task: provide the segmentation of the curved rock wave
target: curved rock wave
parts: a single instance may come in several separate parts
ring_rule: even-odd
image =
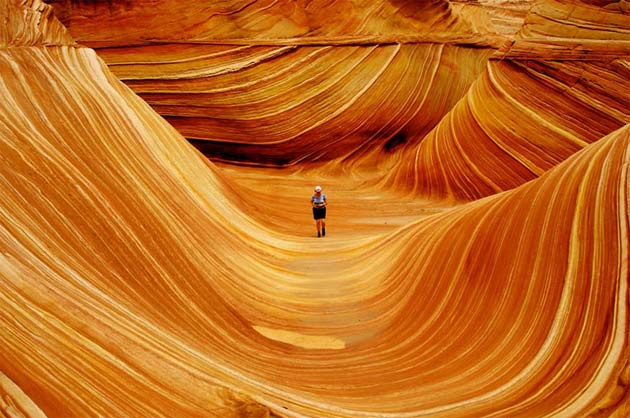
[[[170,0],[157,2],[153,1],[77,2],[70,0],[52,0],[53,4],[61,20],[70,30],[77,41],[93,46],[113,46],[136,45],[143,42],[183,42],[233,44],[270,44],[287,43],[308,44],[319,43],[329,44],[384,43],[425,40],[460,41],[469,42],[476,37],[467,21],[454,13],[448,0],[433,0],[420,2],[407,0],[389,0],[376,3],[366,0],[341,0],[332,2],[325,0],[304,1],[270,0],[239,2],[234,1],[185,3]]]
[[[3,21],[0,27],[0,47],[65,45],[71,45],[76,44],[68,31],[56,18],[51,7],[40,0],[24,0],[19,2],[7,1],[0,2],[0,10]]]
[[[620,62],[609,62],[498,60],[493,59],[467,93],[425,138],[398,163],[398,168],[389,174],[388,184],[392,187],[410,190],[422,196],[451,197],[460,200],[472,200],[516,187],[542,174],[585,146],[630,122],[629,104],[625,93],[630,87],[628,68]]]
[[[298,49],[264,50],[264,59],[274,54],[271,61],[254,65],[248,55],[243,65],[230,66],[222,56],[219,67],[224,73],[208,77],[173,80],[127,80],[127,84],[203,152],[217,160],[252,162],[273,166],[285,166],[307,161],[326,161],[337,158],[351,159],[378,150],[386,156],[403,144],[418,142],[441,118],[465,92],[479,73],[491,50],[475,50],[431,44],[337,47],[302,47]],[[470,70],[454,77],[451,68],[465,64]],[[451,87],[443,94],[440,90],[447,81]],[[203,67],[211,71],[217,71],[216,67]],[[112,65],[115,74],[118,66]]]
[[[29,390],[29,395],[46,413],[95,414],[158,414],[161,409],[187,414],[212,412],[209,405],[222,399],[214,381],[238,389],[282,413],[282,405],[306,415],[351,415],[363,413],[512,415],[526,412],[577,414],[615,404],[606,397],[627,365],[627,342],[628,148],[630,141],[628,126],[595,143],[540,178],[517,189],[426,218],[373,240],[345,244],[329,256],[337,273],[329,278],[306,274],[313,265],[303,258],[308,252],[302,240],[284,238],[281,245],[224,197],[222,184],[183,139],[106,71],[91,50],[61,47],[53,50],[2,51],[3,94],[10,99],[2,106],[2,156],[13,164],[2,164],[3,226],[3,371]],[[265,338],[253,326],[341,340],[344,349],[315,351]],[[20,66],[29,67],[29,81],[20,78]],[[58,107],[44,107],[53,94]]]
[[[478,75],[499,41],[473,30],[465,17],[454,11],[449,1],[437,0],[428,2],[388,1],[375,4],[359,0],[334,2],[267,2],[200,4],[192,8],[173,2],[143,2],[104,4],[72,4],[68,1],[52,2],[77,40],[86,45],[94,46],[111,70],[208,156],[216,160],[268,166],[289,166],[306,162],[322,162],[337,158],[371,160],[365,157],[366,150],[379,149],[387,156],[401,145],[418,143],[465,93]]]
[[[626,92],[630,90],[630,75],[627,64],[630,51],[630,15],[614,1],[605,7],[578,2],[544,0],[535,3],[525,19],[525,23],[513,41],[507,42],[491,57],[484,72],[474,83],[466,94],[429,134],[406,154],[388,176],[387,185],[423,195],[460,200],[472,200],[510,189],[539,176],[580,149],[630,122],[630,103]]]
[[[493,51],[487,48],[475,49],[438,44],[419,43],[411,44],[337,46],[239,46],[159,45],[123,48],[100,48],[97,53],[110,65],[111,70],[207,155],[215,159],[273,166],[285,166],[307,161],[326,161],[336,158],[354,158],[376,148],[388,154],[400,145],[419,142],[466,92]],[[467,70],[453,73],[455,66]]]
[[[550,162],[523,146],[518,148],[520,165],[532,171],[489,190],[478,188],[479,180],[459,184],[464,199],[492,193],[483,199],[420,213],[417,194],[391,195],[360,177],[338,175],[358,160],[364,168],[371,155],[353,155],[325,187],[334,192],[345,182],[348,190],[365,187],[363,193],[346,192],[324,241],[300,234],[304,183],[322,167],[287,175],[232,174],[243,167],[219,168],[204,158],[178,132],[112,74],[92,49],[70,46],[0,48],[0,224],[0,411],[31,416],[265,416],[271,413],[286,416],[574,416],[627,414],[630,395],[628,283],[630,127],[624,119],[624,105],[583,77],[563,96],[551,87],[542,92],[568,115],[575,107],[601,125],[584,127],[536,108],[529,113],[547,122],[529,124],[559,136],[538,146],[549,153]],[[474,91],[491,101],[487,91],[518,93],[519,85],[557,85],[532,62],[491,62],[483,76],[430,135],[437,135],[446,124],[472,123],[469,113],[484,111]],[[445,136],[396,147],[389,156],[394,162],[431,142],[437,150],[450,139]],[[376,224],[386,205],[392,207],[385,218],[394,225],[364,226],[360,234],[341,226],[363,218]],[[588,63],[584,74],[600,74],[596,80],[619,77],[597,63]],[[436,190],[454,190],[459,168]],[[419,55],[435,53],[448,47],[417,47]],[[568,74],[575,64],[551,65],[555,72]],[[502,93],[496,99],[526,113]],[[487,161],[501,161],[505,153],[488,153]],[[284,223],[282,230],[263,220],[272,218]],[[520,135],[505,135],[506,142],[518,144]],[[465,149],[453,142],[447,150]],[[583,142],[570,141],[567,132]]]

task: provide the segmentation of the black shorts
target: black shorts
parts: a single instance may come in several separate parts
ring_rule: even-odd
[[[312,209],[313,213],[313,218],[316,220],[321,219],[325,219],[326,217],[326,207],[317,208],[313,207]]]

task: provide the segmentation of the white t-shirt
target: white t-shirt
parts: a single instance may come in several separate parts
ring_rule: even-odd
[[[322,204],[326,202],[326,195],[322,193],[318,198],[317,195],[313,195],[311,198],[312,203],[318,204]]]

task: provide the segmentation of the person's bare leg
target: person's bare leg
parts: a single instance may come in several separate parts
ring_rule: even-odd
[[[325,223],[325,219],[321,219],[321,224],[322,236],[325,236],[326,234]]]
[[[321,221],[319,218],[316,222],[317,236],[320,237],[321,235]]]

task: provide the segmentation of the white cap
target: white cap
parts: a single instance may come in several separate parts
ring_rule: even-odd
[[[314,190],[316,191],[314,192],[321,192],[322,189],[321,186],[316,186]]]

